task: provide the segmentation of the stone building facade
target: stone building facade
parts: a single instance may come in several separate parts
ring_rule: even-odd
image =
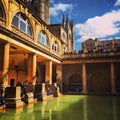
[[[11,81],[14,80],[14,86],[19,81],[23,82],[28,81],[28,83],[33,83],[34,85],[36,81],[39,81],[44,83],[47,82],[51,84],[52,83],[56,81],[61,79],[61,64],[63,48],[66,47],[67,50],[67,37],[66,39],[60,38],[62,37],[58,35],[57,31],[52,28],[49,24],[49,4],[50,0],[27,0],[1,0],[0,3],[0,76],[1,84],[2,86],[6,86],[10,85]],[[31,4],[32,6],[34,8],[31,8]]]
[[[119,51],[120,49],[120,39],[117,39],[113,40],[115,39],[111,40],[100,40],[96,38],[95,40],[90,38],[91,39],[85,40],[87,41],[82,42],[82,48],[83,52],[88,52],[93,51],[93,52],[97,51],[95,52],[99,51],[104,52],[115,51]]]
[[[0,3],[0,85],[4,88],[11,85],[14,86],[16,85],[18,81],[23,82],[27,82],[34,85],[38,82],[51,84],[56,82],[59,83],[63,82],[63,88],[64,92],[73,92],[77,91],[82,93],[95,92],[104,92],[113,93],[120,92],[120,55],[119,51],[114,51],[113,47],[117,46],[119,42],[114,44],[110,41],[112,50],[107,53],[100,53],[86,54],[88,49],[87,42],[88,41],[84,42],[83,53],[78,53],[72,54],[68,51],[74,51],[74,37],[73,22],[68,20],[68,15],[65,20],[64,16],[61,24],[49,25],[49,0],[1,0]],[[91,39],[90,42],[90,47],[94,48],[94,46],[96,50],[96,46],[101,45],[101,42]],[[69,52],[71,54],[65,54]],[[31,8],[31,4],[33,5]]]
[[[77,53],[72,53],[64,54],[63,57],[64,57],[62,63],[63,77],[62,75],[64,86],[65,93],[66,92],[73,92],[71,93],[77,92],[95,94],[115,94],[120,93],[120,48],[120,39],[112,40],[108,40],[100,41],[97,39],[94,40],[90,38],[82,43],[82,50]],[[67,75],[66,73],[65,71],[67,71]]]

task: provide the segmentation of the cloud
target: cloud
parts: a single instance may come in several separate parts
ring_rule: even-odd
[[[120,32],[120,10],[114,10],[110,12],[105,14],[102,16],[97,16],[93,18],[89,18],[85,23],[81,24],[77,24],[74,26],[75,32],[75,34],[80,38],[76,40],[81,42],[89,38],[94,38],[92,39],[99,38],[103,38],[109,36],[114,35]]]
[[[115,4],[115,6],[120,6],[120,0],[117,0]]]
[[[68,10],[71,11],[73,8],[72,4],[66,4],[61,3],[57,4],[54,4],[53,7],[50,8],[51,17],[52,16],[57,16],[60,12],[64,12]]]

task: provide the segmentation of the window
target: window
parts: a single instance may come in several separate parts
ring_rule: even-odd
[[[0,17],[3,17],[2,9],[0,5]]]
[[[48,44],[48,39],[46,34],[45,31],[44,32],[43,30],[39,32],[37,38],[37,40],[41,42],[43,44],[47,46],[48,46],[49,42]]]
[[[14,26],[18,27],[18,20],[17,16],[14,16],[12,23]]]
[[[0,18],[4,18],[4,13],[3,8],[0,2]]]
[[[54,51],[58,51],[58,43],[55,41],[52,46],[52,48]]]
[[[20,13],[16,13],[12,21],[12,25],[16,26],[18,28],[29,35],[32,36],[31,27],[27,18],[24,14]]]

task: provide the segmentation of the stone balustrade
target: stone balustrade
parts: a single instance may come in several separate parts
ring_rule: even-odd
[[[113,57],[120,56],[120,51],[113,51],[109,52],[102,52],[88,53],[67,53],[62,55],[63,59],[74,58],[92,58],[97,57],[95,58],[100,57]]]
[[[27,34],[16,28],[17,27],[12,26],[11,30],[18,35],[28,40],[29,41],[33,42],[33,38]]]

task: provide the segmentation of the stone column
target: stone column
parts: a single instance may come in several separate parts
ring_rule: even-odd
[[[56,69],[56,76],[57,74],[56,78],[58,82],[62,80],[62,65],[61,64],[57,64]]]
[[[116,93],[115,80],[115,76],[114,63],[111,63],[111,91],[113,94]]]
[[[28,54],[28,83],[31,83],[31,81],[34,85],[36,82],[36,54],[32,53],[33,54]]]
[[[52,84],[52,61],[47,61],[46,64],[46,73],[45,78],[46,76],[45,81],[46,82],[50,84]]]
[[[86,64],[84,62],[82,65],[82,82],[83,86],[82,93],[87,93],[87,86],[86,73]]]
[[[3,88],[7,86],[8,84],[8,79],[9,65],[9,52],[10,44],[8,43],[7,42],[4,46],[4,57],[3,62],[4,60],[3,65],[3,70],[2,74],[3,78]]]
[[[56,85],[57,89],[57,96],[61,95],[58,93],[62,93],[63,86],[62,85],[62,65],[61,64],[57,64],[56,69],[56,76],[57,82],[56,80],[57,86]]]

